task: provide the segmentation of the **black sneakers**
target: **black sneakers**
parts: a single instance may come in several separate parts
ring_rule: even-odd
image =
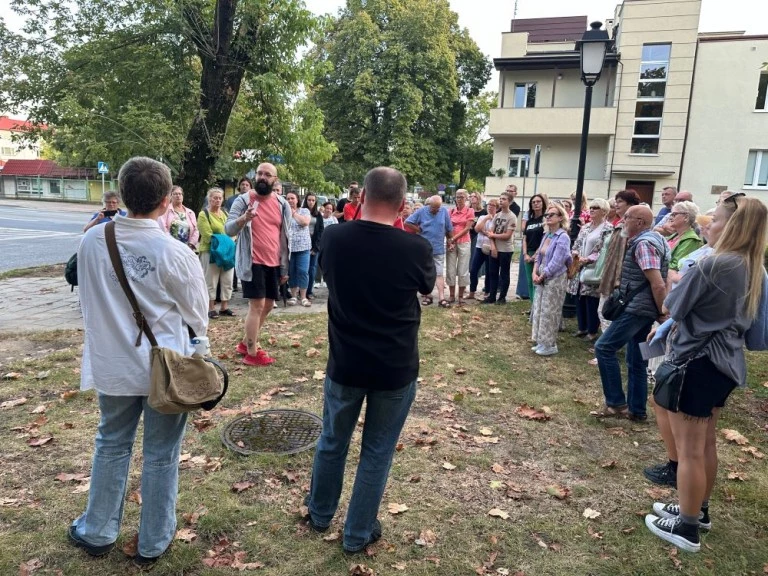
[[[673,464],[666,462],[668,463],[652,466],[644,469],[643,473],[648,480],[655,484],[662,485],[667,485],[676,488],[677,484],[676,479],[677,471]]]
[[[678,504],[667,503],[667,504],[656,502],[653,506],[654,513],[661,518],[677,518],[680,514],[680,508]],[[699,528],[707,531],[711,530],[712,526],[711,520],[708,513],[708,508],[702,508],[699,514]]]
[[[668,518],[660,518],[652,514],[648,514],[645,518],[645,522],[648,529],[657,536],[685,551],[692,552],[698,552],[701,546],[698,526],[684,524],[679,516]]]
[[[68,535],[70,542],[75,546],[82,549],[91,556],[98,557],[106,555],[115,547],[114,543],[98,546],[92,545],[86,542],[77,536],[74,525],[70,525]]]

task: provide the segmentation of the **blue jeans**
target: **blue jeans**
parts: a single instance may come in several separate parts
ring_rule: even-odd
[[[610,407],[622,407],[627,404],[631,414],[639,416],[646,415],[647,393],[647,362],[643,360],[639,348],[639,343],[644,342],[652,327],[654,319],[624,312],[615,320],[595,343],[595,355],[597,359],[606,403]],[[625,344],[628,379],[626,398],[623,390],[619,362],[616,354]]]
[[[489,266],[488,266],[490,278],[489,286],[490,290],[490,299],[496,301],[498,291],[498,298],[505,300],[506,298],[510,283],[510,269],[513,252],[498,252],[498,258],[489,257]]]
[[[363,549],[371,535],[377,516],[398,439],[416,393],[416,381],[396,390],[374,390],[340,385],[326,377],[324,387],[323,428],[315,454],[308,506],[313,523],[319,527],[329,526],[336,512],[343,485],[346,460],[351,438],[356,426],[363,401],[367,401],[359,462],[344,527],[343,547],[350,552]]]
[[[307,286],[308,278],[308,273],[310,261],[310,250],[296,252],[291,252],[289,263],[289,280],[288,282],[289,288],[299,288],[303,289]]]
[[[142,505],[139,527],[138,553],[151,559],[162,554],[172,542],[176,529],[176,502],[178,491],[179,456],[186,423],[186,414],[168,415],[157,412],[148,405],[146,396],[110,396],[98,394],[101,417],[96,436],[89,495],[86,511],[73,522],[76,536],[87,543],[96,546],[111,544],[117,539],[122,518],[130,460],[140,417],[144,414],[143,465],[141,480]]]
[[[313,286],[314,286],[317,267],[317,254],[310,254],[308,273],[307,292],[307,296],[311,296],[313,293]]]

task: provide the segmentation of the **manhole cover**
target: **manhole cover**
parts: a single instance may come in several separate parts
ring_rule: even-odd
[[[295,410],[268,410],[236,418],[222,430],[222,442],[231,450],[244,455],[262,453],[285,454],[293,454],[313,448],[318,441],[322,428],[322,419],[313,414]]]

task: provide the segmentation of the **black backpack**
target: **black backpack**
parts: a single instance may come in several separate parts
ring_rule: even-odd
[[[78,286],[77,263],[77,252],[71,256],[66,265],[65,269],[64,276],[66,280],[71,286],[71,291],[73,291],[75,286]]]

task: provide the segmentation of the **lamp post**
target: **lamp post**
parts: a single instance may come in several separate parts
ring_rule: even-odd
[[[599,80],[603,67],[607,50],[612,43],[607,31],[601,29],[601,22],[594,22],[590,24],[591,29],[586,31],[580,40],[576,42],[576,48],[580,53],[581,80],[586,87],[580,150],[573,217],[571,223],[570,236],[572,241],[576,240],[580,227],[579,219],[581,214],[588,138],[592,99],[593,87]]]

